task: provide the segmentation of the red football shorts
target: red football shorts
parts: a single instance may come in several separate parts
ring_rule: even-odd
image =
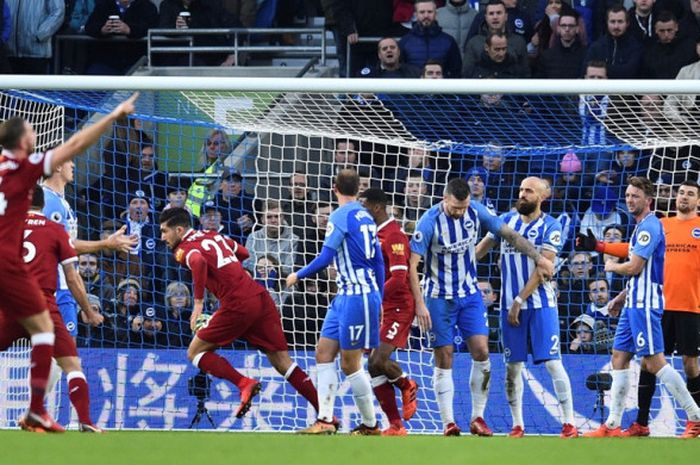
[[[23,261],[18,261],[12,258],[8,259],[3,257],[0,264],[0,295],[0,312],[5,314],[6,320],[13,321],[26,318],[41,313],[47,309],[44,297],[36,281],[29,273]]]
[[[222,302],[221,307],[214,313],[207,326],[198,331],[196,336],[204,341],[221,346],[227,346],[237,339],[241,339],[267,352],[284,351],[288,350],[287,342],[282,329],[280,315],[273,300],[267,292],[263,292],[240,301],[234,304]]]
[[[48,307],[54,327],[55,341],[53,358],[69,357],[78,357],[76,345],[69,333],[61,316],[53,295],[46,297],[44,305]],[[9,320],[6,314],[0,313],[0,351],[6,350],[17,340],[23,338],[31,338],[22,325],[15,321]]]
[[[415,314],[413,308],[409,309],[404,307],[393,306],[383,306],[382,319],[380,330],[380,341],[391,345],[397,348],[402,348],[406,347],[412,324]]]

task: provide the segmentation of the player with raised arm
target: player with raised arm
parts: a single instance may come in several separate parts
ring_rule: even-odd
[[[418,318],[419,325],[425,330],[430,329],[430,317],[427,312],[417,316],[408,278],[408,265],[410,253],[409,241],[399,225],[387,212],[388,199],[383,190],[371,187],[360,194],[361,201],[372,216],[377,225],[377,235],[380,243],[385,266],[385,278],[381,325],[379,333],[380,341],[379,347],[371,352],[368,367],[374,392],[382,409],[388,417],[391,426],[381,433],[388,436],[403,436],[408,433],[401,421],[395,398],[394,385],[401,390],[404,420],[408,421],[416,411],[418,384],[404,373],[399,364],[390,358],[394,350],[406,347],[414,317]]]
[[[435,368],[433,383],[446,436],[458,436],[461,432],[454,419],[453,409],[454,385],[452,374],[454,327],[458,327],[466,339],[472,358],[470,385],[472,404],[470,431],[478,436],[492,436],[492,432],[483,419],[488,396],[491,371],[488,348],[488,325],[485,308],[477,285],[475,248],[482,225],[494,234],[504,239],[536,263],[538,273],[546,277],[552,276],[554,267],[552,262],[540,254],[533,245],[478,202],[471,201],[469,187],[465,179],[457,178],[450,180],[445,190],[443,199],[420,217],[411,241],[410,278],[417,315],[428,309],[433,326],[429,337],[434,348]],[[424,263],[424,276],[422,288],[417,270],[422,259]]]
[[[379,321],[382,298],[381,291],[384,280],[384,264],[381,250],[376,234],[377,227],[368,211],[358,202],[359,176],[353,169],[342,169],[335,179],[334,191],[340,206],[330,216],[321,254],[296,273],[291,273],[285,282],[290,288],[299,280],[315,275],[334,261],[338,274],[338,292],[332,302],[324,321],[316,350],[317,371],[320,407],[318,419],[314,424],[299,432],[303,434],[333,434],[336,430],[333,424],[333,410],[338,383],[335,359],[340,351],[341,368],[350,383],[354,400],[361,414],[363,422],[350,433],[354,435],[381,435],[375,413],[370,379],[362,367],[363,351],[377,348],[379,344]]]
[[[89,388],[78,357],[76,345],[68,331],[60,313],[55,296],[59,266],[63,269],[66,284],[76,297],[89,322],[96,326],[103,322],[103,316],[93,311],[88,300],[84,284],[75,267],[77,260],[77,254],[72,245],[71,239],[61,226],[51,221],[41,214],[44,203],[43,189],[37,185],[33,194],[31,208],[25,222],[23,249],[25,262],[30,272],[37,280],[53,321],[55,338],[54,358],[67,376],[70,400],[78,415],[78,424],[80,432],[103,432],[91,420],[89,408]],[[0,350],[5,350],[15,341],[28,335],[26,331],[17,321],[9,321],[0,313]],[[43,427],[29,425],[24,417],[18,422],[23,429],[39,432],[43,431]]]
[[[688,415],[687,426],[681,438],[692,438],[700,435],[700,409],[691,396],[680,374],[667,363],[663,353],[664,345],[661,322],[664,305],[664,257],[666,245],[663,227],[659,219],[651,212],[650,207],[654,194],[654,186],[647,178],[631,177],[625,195],[627,207],[637,224],[631,237],[629,249],[629,260],[622,263],[607,261],[604,270],[629,277],[625,292],[624,304],[615,335],[612,358],[612,400],[608,420],[596,430],[585,433],[583,437],[619,437],[623,435],[620,425],[629,386],[630,369],[629,362],[635,353],[641,357],[647,371],[658,378]]]
[[[572,392],[569,377],[561,361],[558,311],[556,295],[549,281],[541,281],[533,260],[516,251],[511,245],[502,241],[500,250],[501,262],[501,333],[504,357],[506,362],[506,394],[513,420],[513,426],[509,437],[523,437],[525,432],[522,405],[524,387],[521,370],[526,362],[530,346],[534,364],[543,363],[552,379],[554,390],[562,408],[562,438],[570,438],[579,436],[574,421]],[[541,204],[548,195],[549,187],[541,178],[527,177],[521,183],[515,211],[501,215],[504,223],[529,240],[545,258],[553,262],[562,248],[562,228],[557,220],[541,211]],[[497,242],[496,236],[491,232],[476,247],[476,259],[481,259]]]
[[[65,430],[45,410],[44,399],[54,348],[53,324],[40,289],[35,278],[30,275],[22,257],[22,248],[24,224],[34,186],[42,175],[49,176],[56,167],[74,158],[96,142],[115,120],[126,116],[134,111],[134,102],[138,95],[134,94],[114,109],[110,114],[71,136],[68,141],[45,153],[34,153],[36,142],[36,134],[31,124],[19,117],[13,117],[0,124],[0,145],[3,149],[0,158],[0,236],[4,239],[0,244],[0,254],[3,258],[0,262],[0,310],[8,324],[17,321],[30,336],[32,346],[30,376],[31,393],[29,409],[25,418],[29,427],[39,427],[48,432],[61,432]]]
[[[665,233],[666,243],[663,292],[665,305],[661,322],[664,342],[664,354],[671,355],[676,351],[681,355],[686,376],[686,386],[696,404],[700,405],[700,370],[698,366],[698,359],[700,343],[700,217],[697,210],[700,203],[700,187],[696,182],[687,180],[680,184],[676,198],[677,216],[660,218]],[[656,377],[648,369],[643,359],[641,366],[638,387],[638,409],[636,421],[623,433],[623,437],[648,436],[650,432],[648,425],[651,402],[656,388]],[[628,257],[629,243],[607,243],[598,241],[590,231],[587,235],[579,234],[577,238],[577,250],[597,251],[624,258]],[[616,302],[625,299],[622,295],[616,298]]]
[[[196,231],[192,228],[190,212],[182,208],[172,208],[161,212],[160,219],[161,238],[174,253],[175,260],[192,271],[194,305],[189,325],[195,334],[187,350],[187,356],[194,366],[216,377],[228,380],[240,389],[240,404],[235,414],[237,418],[243,417],[249,409],[253,399],[261,389],[261,383],[241,374],[224,358],[214,353],[218,348],[229,345],[236,339],[241,339],[261,349],[266,355],[272,366],[318,411],[318,398],[316,390],[308,375],[290,358],[278,311],[269,293],[244,270],[241,263],[250,256],[246,248],[232,240],[213,231]],[[220,301],[220,307],[208,321],[201,319],[204,304],[205,288]]]

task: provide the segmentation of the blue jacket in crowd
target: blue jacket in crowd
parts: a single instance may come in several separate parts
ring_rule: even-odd
[[[441,27],[436,22],[426,29],[416,22],[413,26],[412,30],[402,37],[399,43],[401,54],[405,62],[418,68],[422,69],[426,62],[431,59],[440,61],[443,65],[443,71],[446,78],[459,78],[461,73],[462,63],[459,48],[454,39],[449,35],[443,32]]]
[[[588,62],[595,59],[604,61],[607,66],[607,75],[609,79],[634,79],[639,78],[643,51],[642,44],[628,32],[621,37],[616,39],[607,34],[601,37],[592,44],[589,49],[584,64],[584,68]],[[585,68],[581,72],[585,75]]]
[[[9,7],[11,16],[14,24],[8,42],[9,56],[32,58],[50,58],[52,54],[52,37],[62,26],[65,10],[65,4],[63,0],[5,0]]]

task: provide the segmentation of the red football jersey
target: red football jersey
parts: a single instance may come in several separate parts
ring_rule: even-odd
[[[0,155],[0,238],[0,255],[7,256],[11,253],[19,259],[22,247],[24,224],[34,187],[42,174],[51,175],[51,167],[50,160],[53,152],[32,154],[24,160],[17,160],[11,152],[4,149]]]
[[[400,226],[394,219],[390,219],[378,226],[377,233],[381,246],[385,267],[385,275],[384,306],[390,305],[402,308],[414,309],[414,300],[410,289],[409,278],[409,259],[411,254],[409,241],[407,237],[401,229]],[[398,271],[405,272],[405,278],[398,282],[390,282],[393,274]]]
[[[236,256],[236,251],[239,245],[231,239],[213,231],[201,231],[189,230],[174,251],[175,260],[193,270],[190,262],[194,254],[200,254],[206,262],[206,275],[204,286],[217,297],[222,304],[235,304],[238,300],[250,297],[267,291],[261,285],[254,281],[244,269]],[[193,273],[195,293],[195,298],[202,298],[197,295],[201,277]]]
[[[69,236],[63,226],[48,219],[40,213],[30,212],[25,219],[23,250],[23,258],[31,275],[36,279],[41,289],[52,294],[56,292],[57,285],[58,265],[77,261],[77,255]]]

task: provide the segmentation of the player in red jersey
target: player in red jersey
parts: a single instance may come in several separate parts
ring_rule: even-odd
[[[94,425],[90,417],[88,385],[78,357],[76,346],[65,325],[56,302],[55,294],[57,285],[58,264],[62,266],[68,286],[91,324],[98,325],[102,323],[104,317],[91,309],[83,282],[76,269],[77,254],[64,227],[48,219],[41,214],[44,204],[44,193],[42,188],[36,184],[32,199],[32,206],[25,221],[23,249],[25,262],[31,275],[36,278],[41,289],[53,323],[55,336],[54,357],[67,376],[70,400],[78,414],[79,430],[83,432],[102,432],[100,428]],[[25,329],[16,321],[9,321],[0,312],[0,350],[6,350],[13,342],[28,335]],[[23,418],[20,423],[23,429],[34,431],[42,431],[41,426],[29,426]]]
[[[96,142],[115,120],[126,116],[134,111],[135,94],[119,105],[107,116],[76,133],[66,142],[45,153],[34,153],[36,142],[36,134],[32,126],[22,118],[13,117],[0,124],[0,145],[3,149],[0,158],[0,242],[0,295],[0,311],[8,322],[18,322],[30,336],[32,344],[30,376],[31,393],[29,409],[25,418],[28,425],[52,432],[61,432],[65,430],[45,410],[44,399],[54,348],[53,324],[40,289],[35,278],[30,275],[22,257],[22,248],[24,224],[34,186],[42,175],[50,175],[56,167],[74,158]]]
[[[182,208],[171,208],[160,214],[161,238],[174,253],[176,261],[192,270],[194,303],[190,324],[193,331],[203,310],[205,288],[214,294],[220,302],[220,306],[205,326],[197,331],[188,348],[188,357],[194,366],[214,376],[228,380],[240,388],[241,400],[235,416],[240,419],[249,410],[253,398],[261,390],[261,384],[255,380],[244,376],[230,365],[226,359],[214,353],[217,348],[229,345],[236,339],[243,339],[264,351],[272,366],[318,411],[317,391],[309,377],[289,356],[287,344],[281,325],[279,312],[267,291],[250,277],[240,263],[250,255],[245,248],[231,239],[212,231],[196,231],[192,229],[190,213]]]
[[[403,419],[410,420],[417,408],[417,383],[405,374],[398,363],[390,358],[394,350],[406,347],[412,323],[416,316],[421,327],[430,328],[430,315],[426,311],[423,315],[416,315],[414,301],[410,288],[408,271],[410,248],[408,239],[397,222],[387,214],[387,196],[381,189],[369,188],[359,195],[378,227],[377,232],[380,241],[385,267],[385,277],[379,347],[370,354],[368,370],[370,374],[374,393],[390,422],[390,427],[382,432],[384,436],[402,436],[407,434],[398,411],[393,386],[397,387],[402,391]]]

